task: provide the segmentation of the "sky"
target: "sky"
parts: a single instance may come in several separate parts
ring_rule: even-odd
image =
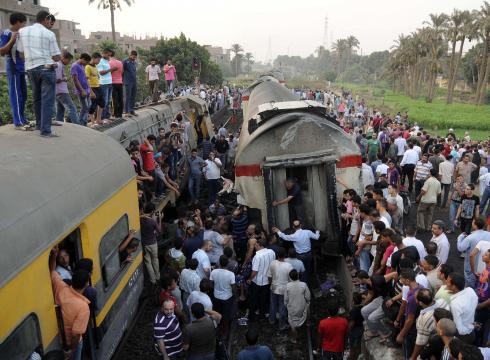
[[[169,37],[177,36],[182,32],[188,37],[202,45],[212,45],[230,48],[232,43],[240,43],[246,52],[251,52],[257,61],[267,61],[279,55],[294,55],[307,56],[324,43],[325,16],[328,16],[327,47],[336,39],[353,35],[358,38],[363,54],[389,49],[399,34],[407,34],[419,27],[428,19],[430,13],[450,13],[454,9],[479,9],[483,0],[281,0],[250,0],[246,1],[226,0],[180,0],[176,1],[162,0],[135,0],[130,8],[121,0],[122,10],[115,13],[116,30],[124,34],[137,36],[154,35]],[[97,10],[97,1],[89,7],[88,0],[41,0],[42,5],[49,7],[52,13],[57,14],[57,18],[78,22],[83,34],[87,36],[92,31],[110,31],[110,10]]]

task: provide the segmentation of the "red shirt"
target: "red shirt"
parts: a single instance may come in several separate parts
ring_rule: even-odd
[[[322,340],[322,348],[324,351],[335,352],[343,352],[345,348],[345,339],[348,329],[348,322],[346,318],[336,316],[334,317],[329,317],[320,321],[318,328],[318,332],[321,336]]]
[[[146,144],[142,144],[141,146],[140,144],[140,150],[141,156],[143,163],[143,167],[144,171],[149,172],[151,172],[155,170],[156,166],[154,159],[154,154]]]

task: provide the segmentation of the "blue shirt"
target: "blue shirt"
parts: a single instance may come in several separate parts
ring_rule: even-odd
[[[25,70],[24,60],[20,57],[20,53],[17,49],[16,43],[14,43],[9,54],[5,55],[6,69],[8,71],[13,71],[24,72]],[[1,32],[0,37],[0,47],[4,47],[10,40],[12,35],[11,31],[7,29]],[[15,54],[15,56],[12,55]]]
[[[136,61],[132,61],[128,59],[127,59],[123,61],[123,70],[124,68],[123,77],[123,83],[126,84],[136,84],[137,80],[136,79]]]
[[[262,346],[257,345],[253,346],[249,346],[239,352],[238,356],[238,360],[274,360],[274,357],[272,351],[266,346]]]
[[[457,247],[458,251],[463,252],[465,257],[464,262],[464,270],[466,274],[471,274],[470,260],[470,255],[473,250],[480,241],[490,241],[490,232],[482,230],[477,230],[472,232],[469,235],[465,236],[462,234],[459,235],[457,239]]]
[[[314,233],[310,230],[298,229],[293,234],[287,235],[279,231],[277,234],[282,239],[286,241],[292,241],[294,246],[297,254],[302,254],[307,253],[311,251],[311,243],[310,239],[318,240],[320,236],[319,230]]]
[[[101,71],[105,71],[110,70],[110,66],[109,61],[103,58],[102,57],[99,63],[96,67],[99,72],[99,79],[100,85],[107,85],[112,84],[112,76],[110,71],[104,74],[105,75],[100,74]]]

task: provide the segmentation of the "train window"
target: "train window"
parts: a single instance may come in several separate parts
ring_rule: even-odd
[[[124,263],[120,258],[119,250],[119,246],[127,236],[129,232],[128,216],[124,214],[103,237],[101,241],[99,250],[100,254],[100,260],[103,280],[106,287],[110,285],[112,281],[118,273]]]
[[[308,191],[307,167],[292,167],[290,168],[286,168],[286,177],[289,178],[296,178],[297,182],[300,186],[301,190],[306,191]]]
[[[2,358],[13,360],[22,360],[29,359],[34,352],[40,353],[42,348],[42,343],[40,333],[39,321],[35,314],[30,314],[6,339],[3,343],[0,344],[0,353]]]

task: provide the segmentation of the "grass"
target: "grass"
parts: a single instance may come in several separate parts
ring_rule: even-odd
[[[379,86],[372,86],[349,84],[335,84],[337,88],[343,87],[349,89],[356,95],[365,98],[369,106],[373,106],[381,111],[393,114],[399,111],[403,112],[408,111],[410,121],[416,122],[424,127],[432,133],[439,135],[445,135],[449,128],[453,128],[458,136],[463,135],[465,131],[469,131],[472,139],[486,139],[490,134],[490,105],[477,106],[467,103],[456,102],[448,105],[445,102],[443,94],[435,99],[431,103],[427,103],[424,98],[413,99],[407,96],[388,90]]]

